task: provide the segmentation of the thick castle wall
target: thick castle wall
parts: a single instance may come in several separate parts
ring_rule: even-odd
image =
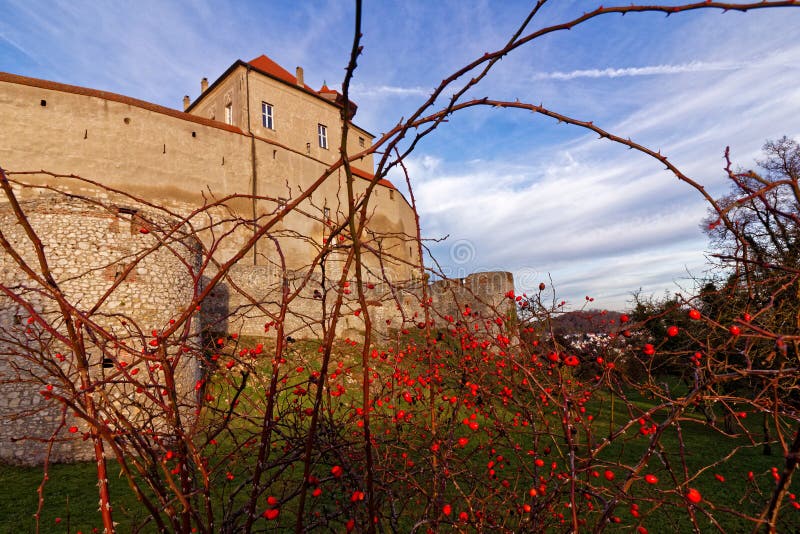
[[[173,240],[171,250],[161,247],[143,257],[141,252],[156,245],[156,231],[142,235],[140,219],[130,214],[120,213],[87,202],[59,197],[48,197],[21,203],[28,220],[44,245],[50,270],[66,301],[88,317],[81,331],[89,361],[89,374],[105,395],[95,395],[96,403],[112,402],[120,410],[124,405],[127,417],[141,425],[138,430],[158,430],[163,421],[153,418],[144,392],[158,390],[159,378],[150,374],[140,355],[151,330],[162,330],[172,317],[191,302],[194,286],[188,269],[198,267],[197,244],[192,237]],[[57,461],[89,459],[93,456],[91,442],[81,439],[86,428],[63,405],[40,394],[50,384],[54,395],[74,396],[80,381],[72,348],[46,331],[39,320],[29,320],[32,314],[4,291],[0,295],[0,385],[0,458],[17,463],[39,463],[44,459],[45,441],[55,435],[51,459]],[[67,332],[58,305],[37,282],[29,278],[10,255],[0,248],[0,285],[26,302],[62,336]],[[37,272],[41,273],[32,244],[8,206],[0,208],[0,229],[15,251]],[[199,376],[199,362],[184,357],[176,369],[176,390],[188,411],[194,404],[194,385]],[[119,382],[120,364],[140,378],[143,390],[136,393],[134,384]],[[115,282],[120,284],[104,302],[100,299]],[[104,338],[104,331],[117,342],[125,343],[124,348]],[[125,278],[121,272],[128,265],[135,265]],[[71,435],[67,429],[76,424],[80,432]],[[197,341],[198,324],[188,339]],[[152,221],[160,221],[156,216],[147,216]]]

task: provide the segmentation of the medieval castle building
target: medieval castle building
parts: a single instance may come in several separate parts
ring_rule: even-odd
[[[194,328],[222,335],[233,333],[262,336],[287,281],[298,294],[286,316],[286,332],[300,338],[322,335],[320,295],[340,273],[348,247],[334,248],[318,263],[323,245],[348,216],[347,175],[339,164],[343,126],[348,125],[347,146],[357,199],[373,186],[369,201],[364,264],[372,323],[383,331],[419,322],[422,283],[415,217],[411,206],[391,182],[374,177],[373,135],[352,123],[357,107],[351,102],[345,118],[342,94],[324,85],[317,91],[305,84],[301,67],[293,75],[264,55],[247,62],[237,60],[211,85],[204,77],[198,99],[184,98],[183,112],[116,94],[0,72],[0,166],[18,183],[12,186],[31,225],[43,242],[53,275],[67,298],[98,316],[98,323],[118,335],[126,335],[120,324],[136,323],[140,329],[159,328],[190,301],[217,266],[234,257],[264,223],[313,187],[313,192],[291,210],[231,268],[229,276],[213,289]],[[44,384],[35,367],[8,356],[33,343],[22,300],[33,304],[44,317],[55,310],[10,255],[0,250],[0,324],[6,335],[0,337],[0,420],[0,458],[31,463],[23,441],[35,427],[39,440],[57,427],[61,414],[46,407],[37,392]],[[437,283],[432,292],[444,314],[458,314],[460,301],[484,301],[488,309],[498,305],[513,283],[509,273],[486,273],[463,280]],[[13,248],[34,264],[36,255],[4,195],[0,199],[0,230]],[[342,335],[357,335],[364,323],[356,314],[346,313],[336,329]],[[55,447],[54,459],[85,458],[85,442]],[[199,369],[191,365],[182,371],[182,393],[190,398]],[[152,227],[173,227],[167,252],[159,249]],[[156,252],[141,262],[137,255],[152,245]],[[202,266],[206,275],[198,280],[191,275]]]

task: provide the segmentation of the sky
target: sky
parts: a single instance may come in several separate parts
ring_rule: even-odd
[[[588,295],[593,308],[625,309],[635,291],[658,297],[676,292],[690,293],[697,279],[710,276],[708,241],[700,226],[708,208],[701,196],[650,158],[575,127],[523,110],[480,108],[457,113],[421,143],[406,160],[421,217],[423,235],[444,276],[461,276],[484,270],[511,270],[519,292],[533,289],[543,280],[572,310],[583,306]],[[553,32],[510,53],[465,97],[528,102],[580,119],[659,151],[717,198],[727,191],[723,154],[727,145],[737,166],[753,168],[765,141],[785,136],[800,139],[800,6],[746,13],[710,11],[673,14],[606,15],[567,31]],[[237,58],[247,61],[265,53],[288,70],[301,65],[308,85],[340,87],[352,42],[354,6],[345,0],[271,1],[167,0],[127,2],[0,0],[0,71],[115,92],[182,110],[182,95],[198,97],[200,78],[217,79]],[[350,93],[359,106],[355,123],[378,136],[412,114],[446,76],[485,53],[500,49],[531,9],[532,1],[396,1],[364,1],[362,53]],[[528,27],[533,30],[570,20],[601,4],[586,0],[550,0]],[[404,191],[402,175],[389,176]],[[446,98],[462,86],[457,84],[443,92]]]

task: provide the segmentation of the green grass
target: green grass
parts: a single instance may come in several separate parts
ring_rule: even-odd
[[[44,490],[45,500],[40,520],[40,532],[49,534],[82,532],[88,534],[94,526],[102,533],[102,525],[98,511],[97,481],[94,463],[76,463],[72,464],[52,464],[48,470],[49,479]],[[43,478],[43,467],[23,467],[0,464],[0,534],[17,534],[35,532],[35,515],[38,504],[37,489]],[[114,508],[114,518],[118,525],[118,532],[130,532],[134,523],[139,523],[147,515],[136,500],[124,479],[119,477],[115,462],[109,462],[109,482]]]
[[[639,524],[646,526],[650,532],[690,532],[691,528],[683,501],[662,462],[669,462],[679,484],[683,483],[683,460],[689,477],[739,447],[739,451],[723,464],[698,475],[687,485],[699,490],[705,499],[696,509],[701,532],[715,532],[708,516],[713,516],[724,532],[750,532],[753,524],[736,516],[732,510],[756,516],[774,487],[770,467],[784,468],[779,446],[773,446],[773,456],[764,456],[760,445],[753,445],[743,437],[730,438],[704,424],[700,412],[688,412],[680,425],[687,448],[683,458],[679,453],[678,427],[668,427],[661,440],[664,450],[651,457],[643,473],[655,473],[661,481],[653,486],[638,479],[615,512],[624,522],[611,530],[629,529]],[[94,463],[54,465],[50,467],[41,522],[41,533],[89,532],[100,525]],[[25,468],[0,465],[0,533],[33,532],[37,500],[36,489],[42,478],[42,468]],[[147,517],[143,508],[133,497],[114,462],[109,463],[112,498],[119,532],[128,532]],[[603,450],[593,468],[602,473],[606,464],[636,465],[650,440],[638,434],[636,425],[625,436]],[[230,463],[236,481],[219,480],[218,507],[222,509],[222,499],[230,496],[230,490],[246,478],[253,459],[249,449],[234,450],[230,435],[222,434],[211,461],[222,459],[227,454],[233,454]],[[460,482],[480,483],[486,467],[487,452],[480,441],[460,424],[462,413],[455,418],[455,437],[470,436],[470,446],[460,451],[467,474]],[[349,487],[343,480],[326,484],[324,495],[309,502],[314,511],[325,507],[336,510],[349,506]],[[595,416],[594,429],[596,441],[602,440],[611,423],[610,400],[598,393],[586,407]],[[280,497],[292,494],[300,484],[301,470],[297,463],[281,474],[268,493]],[[294,381],[303,379],[294,369],[304,365],[306,374],[315,368],[316,344],[294,348],[300,356],[286,365]],[[789,506],[788,499],[781,516],[780,532],[800,532],[800,512]],[[357,363],[360,356],[350,347],[340,347],[332,361],[332,366],[341,360],[347,366]],[[392,433],[398,445],[418,439],[420,427],[409,426],[401,433]],[[232,425],[237,438],[256,430],[255,422],[242,418]],[[613,467],[618,477],[611,483],[601,477],[588,479],[595,487],[619,484],[626,475],[620,467]],[[419,467],[428,465],[427,444],[408,453]],[[653,406],[653,400],[632,393],[628,403],[637,409],[646,410]],[[411,514],[425,506],[424,497],[411,492],[405,502]],[[284,527],[290,522],[297,500],[290,500],[281,511]],[[630,417],[617,399],[613,429]],[[756,437],[759,431],[760,417],[752,416],[743,421]],[[338,402],[346,405],[359,400],[358,387]],[[638,522],[630,514],[630,502],[638,502],[642,516]],[[230,394],[229,386],[218,384],[211,389],[218,397]],[[494,442],[497,452],[513,459],[516,453]],[[318,465],[315,473],[325,475],[330,465]],[[282,402],[293,399],[290,382]],[[424,483],[424,468],[411,475]],[[545,461],[558,460],[556,446]],[[790,490],[800,494],[800,480],[796,480]],[[455,508],[460,498],[453,492],[449,497]],[[411,516],[401,518],[401,531],[407,526]],[[258,396],[258,392],[251,383],[246,393]],[[665,500],[669,506],[654,506],[653,502]],[[397,481],[402,484],[403,469],[399,467]],[[241,494],[234,501],[240,504],[247,495]],[[524,429],[516,438],[527,441]],[[715,479],[715,473],[724,476],[725,483]],[[302,399],[302,406],[310,406],[308,397]],[[276,450],[286,443],[279,440],[275,444]],[[746,475],[751,471],[755,474],[751,482]],[[490,491],[483,494],[490,503]],[[678,384],[671,384],[674,393]],[[154,532],[146,528],[140,532]]]

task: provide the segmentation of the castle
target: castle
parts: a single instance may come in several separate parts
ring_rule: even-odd
[[[50,257],[53,275],[67,297],[98,316],[98,325],[139,345],[130,332],[130,323],[145,331],[161,327],[199,292],[218,266],[236,256],[266,221],[281,215],[268,234],[258,240],[211,291],[191,334],[264,336],[281,308],[282,287],[297,293],[285,317],[285,333],[299,337],[321,337],[326,293],[344,290],[330,282],[340,278],[347,253],[347,174],[339,150],[345,125],[348,130],[347,151],[356,199],[362,199],[370,186],[363,264],[370,317],[378,334],[420,322],[422,283],[415,213],[391,181],[373,176],[372,134],[352,123],[358,107],[324,84],[318,91],[305,84],[301,67],[293,75],[264,55],[247,62],[237,60],[211,85],[203,77],[199,98],[184,97],[183,112],[116,94],[0,72],[0,115],[5,119],[0,134],[0,166],[11,174],[14,192]],[[24,322],[30,314],[6,294],[0,296],[0,326],[10,333],[0,340],[0,377],[4,393],[0,398],[0,418],[11,421],[0,434],[0,458],[35,464],[17,440],[33,427],[46,438],[61,417],[30,395],[45,384],[32,366],[47,364],[47,351],[25,363],[13,362],[4,346],[30,346],[33,332]],[[514,286],[509,273],[483,273],[464,280],[430,285],[435,300],[453,316],[460,301],[484,301],[488,309],[502,305],[502,296]],[[0,250],[0,283],[36,305],[43,317],[58,315],[11,258]],[[0,229],[23,257],[35,263],[35,254],[4,195],[0,200]],[[346,309],[337,325],[337,335],[357,337],[364,327],[353,294],[345,298]],[[180,391],[189,406],[199,370],[195,362],[180,370]],[[54,450],[54,459],[84,458],[85,444],[68,442]],[[98,346],[97,373],[102,373],[109,356]],[[145,261],[139,255],[150,246],[157,251]],[[120,399],[132,392],[119,391]]]

